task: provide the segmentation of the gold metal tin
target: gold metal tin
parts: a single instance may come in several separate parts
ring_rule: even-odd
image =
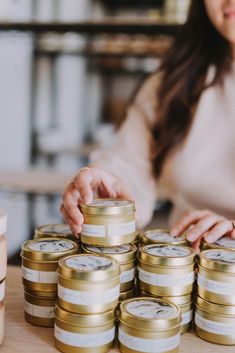
[[[65,238],[70,239],[75,241],[79,241],[78,240],[74,234],[72,234],[70,229],[68,225],[66,224],[46,224],[48,225],[43,225],[35,228],[34,237],[34,239],[51,238]]]
[[[121,292],[120,291],[119,302],[122,302],[126,300],[134,297],[135,295],[135,288],[132,288],[127,291]]]
[[[143,245],[160,244],[167,244],[185,246],[189,246],[190,244],[185,237],[185,235],[175,237],[171,235],[170,234],[170,230],[168,229],[161,229],[155,228],[153,229],[149,229],[143,232],[141,236],[140,241]]]
[[[183,296],[191,293],[193,289],[193,285],[195,277],[194,270],[194,254],[192,249],[188,247],[184,247],[166,244],[157,244],[153,245],[149,245],[145,246],[140,249],[138,276],[138,282],[140,289],[148,293],[158,296],[168,297],[169,296]]]
[[[224,248],[223,249],[235,250],[235,240],[228,236],[224,236],[213,243],[207,243],[204,238],[202,242],[201,250],[218,249]]]
[[[56,300],[58,298],[48,298],[36,296],[31,295],[31,294],[26,291],[25,290],[24,296],[25,300],[24,305],[25,316],[25,320],[31,324],[38,326],[45,327],[53,327],[54,325],[54,316],[55,318],[54,312]]]
[[[235,306],[228,306],[216,304],[211,303],[202,299],[198,296],[197,301],[195,317],[196,332],[199,337],[209,342],[217,344],[228,345],[235,345],[235,337],[234,333],[235,323]]]
[[[235,305],[235,251],[223,249],[216,249],[212,250],[206,250],[201,252],[199,257],[199,261],[198,286],[198,293],[200,297],[204,299],[213,303],[227,305]]]
[[[64,310],[60,307],[56,305],[55,312],[56,317],[55,322],[55,328],[54,332],[55,338],[55,345],[58,350],[65,353],[75,353],[79,352],[84,353],[107,353],[112,347],[115,334],[115,314],[113,310],[106,312],[102,314],[84,315],[75,314]]]
[[[131,244],[125,244],[125,245],[114,247],[97,247],[86,245],[82,245],[82,251],[86,253],[95,254],[102,254],[110,257],[118,261],[120,265],[120,291],[123,292],[133,288],[135,280],[136,274],[136,265],[137,249],[135,245]]]
[[[59,275],[58,288],[58,303],[60,307],[68,311],[81,314],[89,314],[102,313],[110,310],[114,310],[118,303],[120,291],[120,266],[118,262],[110,257],[91,254],[80,254],[63,258],[59,262],[58,271]]]
[[[124,244],[131,243],[135,241],[138,235],[136,230],[135,213],[135,206],[132,201],[112,199],[94,199],[90,205],[81,205],[81,210],[84,217],[84,222],[81,234],[81,241],[86,244],[100,246],[118,246]]]
[[[51,299],[57,298],[57,290],[55,291],[35,291],[28,289],[30,288],[24,287],[24,291],[31,295],[31,296],[36,297]]]
[[[46,238],[44,239],[36,240],[32,240],[28,241],[23,244],[21,253],[22,261],[22,265],[23,285],[27,288],[33,291],[53,292],[57,291],[57,281],[58,277],[57,274],[58,260],[62,257],[67,255],[74,254],[78,252],[78,244],[73,241],[68,239],[54,238]]]
[[[118,335],[120,351],[124,353],[134,353],[139,352],[150,353],[156,351],[176,353],[180,342],[180,325],[181,317],[180,310],[178,306],[165,300],[155,298],[143,297],[123,301],[120,306],[119,325]]]

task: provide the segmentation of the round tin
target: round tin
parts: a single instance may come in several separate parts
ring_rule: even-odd
[[[226,249],[235,250],[235,240],[228,236],[223,236],[223,237],[219,239],[213,243],[207,243],[204,238],[202,242],[202,250],[215,249],[219,249],[223,248]]]
[[[206,250],[201,252],[199,256],[199,271],[197,280],[198,284],[198,293],[200,297],[204,299],[213,303],[227,305],[235,305],[235,251],[223,249],[215,249],[213,250]]]
[[[115,335],[115,315],[113,310],[106,312],[101,315],[97,314],[89,315],[79,315],[64,310],[58,306],[55,307],[55,317],[56,315],[54,332],[55,340],[55,345],[58,350],[65,353],[74,353],[78,352],[85,353],[107,353],[112,347]]]
[[[195,316],[196,334],[201,338],[209,342],[217,344],[228,345],[235,345],[235,337],[234,333],[235,327],[235,306],[227,306],[216,304],[211,303],[202,299],[198,296],[197,301]]]
[[[114,310],[118,303],[120,291],[120,267],[118,262],[110,257],[90,254],[80,254],[63,258],[59,262],[58,271],[59,275],[58,288],[58,305],[62,308],[73,313],[84,314],[91,314],[102,313],[110,310]]]
[[[79,241],[78,240],[74,234],[72,234],[70,229],[68,225],[66,224],[46,224],[48,225],[43,225],[35,228],[34,237],[34,239],[51,238],[65,238],[70,239],[75,241]]]
[[[118,246],[120,245],[134,242],[138,235],[136,230],[135,211],[135,205],[132,201],[112,199],[95,199],[88,205],[81,205],[81,210],[84,217],[84,223],[82,227],[81,237],[81,241],[86,244],[101,246]]]
[[[5,306],[3,302],[0,302],[0,346],[2,345],[4,338],[4,323],[5,319],[4,321],[5,311]]]
[[[186,246],[190,245],[185,236],[186,235],[175,237],[170,234],[170,230],[166,229],[159,229],[155,228],[157,229],[150,229],[143,232],[140,240],[143,245],[160,244],[168,244],[175,245]]]
[[[135,288],[132,288],[127,291],[121,292],[120,291],[119,302],[119,303],[131,298],[135,297]]]
[[[24,304],[25,320],[31,324],[38,326],[45,327],[53,327],[54,325],[54,319],[55,315],[54,313],[55,305],[57,297],[53,298],[48,298],[36,296],[31,295],[31,294],[26,291],[24,293]]]
[[[44,238],[46,239],[32,240],[28,241],[23,244],[21,253],[22,261],[22,267],[23,285],[27,288],[31,290],[36,291],[55,292],[57,289],[58,274],[57,276],[58,259],[67,255],[74,254],[78,252],[78,244],[73,241],[68,239],[53,238]]]
[[[193,285],[195,277],[194,270],[194,254],[192,249],[188,247],[178,246],[166,244],[157,244],[144,246],[140,250],[138,274],[138,281],[140,289],[148,293],[163,297],[172,296],[180,296],[190,294],[193,289]]]
[[[119,262],[120,266],[120,291],[123,292],[133,288],[135,280],[136,274],[136,265],[137,249],[135,245],[131,244],[126,244],[121,246],[111,247],[96,247],[88,245],[82,245],[83,252],[87,253],[98,254],[102,254],[111,257]]]
[[[180,325],[181,317],[179,307],[165,300],[155,298],[143,297],[141,298],[136,298],[124,301],[120,306],[119,325],[118,336],[120,351],[124,353],[132,353],[141,352],[146,353],[159,352],[163,353],[167,352],[177,353],[180,341]]]

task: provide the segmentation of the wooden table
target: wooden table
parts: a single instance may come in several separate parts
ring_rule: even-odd
[[[8,270],[7,285],[6,308],[6,316],[5,339],[3,346],[0,348],[0,352],[7,353],[54,353],[59,352],[54,348],[53,337],[53,329],[42,328],[33,326],[25,322],[23,308],[23,293],[21,281],[21,272],[19,267],[9,267]],[[180,353],[235,353],[235,347],[213,345],[200,339],[193,333],[187,333],[182,336],[180,348]],[[117,353],[119,349],[112,349],[109,353]]]

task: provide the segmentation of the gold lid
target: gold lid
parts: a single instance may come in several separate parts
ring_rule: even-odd
[[[59,237],[70,238],[75,239],[75,235],[71,233],[71,231],[68,225],[66,224],[46,224],[48,225],[43,225],[35,228],[35,232],[34,235],[35,239],[45,237],[43,238],[55,237]]]
[[[61,277],[68,279],[74,280],[95,281],[101,281],[113,278],[120,275],[120,266],[118,262],[110,257],[106,256],[97,255],[89,254],[79,254],[70,256],[60,259],[58,266],[58,272]]]
[[[205,300],[198,296],[197,297],[197,301],[196,303],[198,308],[209,313],[225,316],[235,316],[235,306],[227,305],[215,304],[211,302]]]
[[[83,244],[82,246],[82,250],[86,253],[98,254],[102,254],[108,256],[109,256],[117,260],[121,263],[132,261],[136,259],[137,253],[137,247],[133,244],[125,244],[120,246],[110,247],[106,247],[87,245]]]
[[[225,236],[212,243],[207,243],[205,239],[204,238],[202,244],[202,248],[203,250],[212,249],[220,249],[222,248],[231,250],[235,250],[235,239],[233,239],[229,236]]]
[[[107,198],[108,199],[95,199],[88,205],[80,205],[82,213],[89,215],[101,215],[105,216],[116,215],[121,215],[135,212],[135,206],[134,202],[127,200],[123,200]]]
[[[128,290],[129,291],[120,292],[119,301],[120,302],[121,302],[130,298],[133,298],[135,293],[135,289],[134,287]]]
[[[235,274],[235,252],[234,250],[222,249],[212,249],[210,250],[206,250],[202,251],[199,255],[199,265],[207,269],[215,271],[231,273]]]
[[[41,299],[53,299],[57,298],[57,291],[44,291],[32,290],[29,288],[25,286],[24,287],[24,292],[26,292],[30,295],[34,297],[37,297]]]
[[[176,326],[180,324],[181,319],[180,308],[176,305],[166,300],[157,298],[144,297],[140,297],[127,300],[121,303],[120,308],[119,320],[123,323],[134,328],[140,328],[144,331],[154,330],[161,331],[165,331]]]
[[[56,262],[62,257],[69,255],[74,254],[78,252],[78,244],[73,241],[68,239],[54,238],[45,238],[43,239],[26,241],[22,246],[21,256],[26,259],[40,262],[43,261]]]
[[[69,312],[56,305],[55,308],[55,316],[65,324],[86,327],[94,327],[108,324],[110,322],[114,321],[115,315],[115,311],[113,310],[107,311],[101,314],[97,314],[81,315]]]
[[[152,297],[157,298],[161,298],[173,303],[179,306],[182,306],[191,304],[193,299],[191,293],[186,295],[180,296],[173,296],[169,297],[165,296],[163,297],[159,297],[155,295],[153,295],[142,290],[140,292],[140,296]]]
[[[166,244],[181,245],[185,245],[189,244],[185,236],[185,233],[184,235],[175,237],[171,235],[169,229],[160,229],[154,228],[156,229],[150,229],[143,232],[141,237],[141,241],[145,244]]]
[[[148,245],[141,247],[140,252],[140,260],[143,262],[155,265],[170,266],[179,266],[190,265],[194,263],[195,254],[191,248],[184,246],[179,246],[167,244],[157,244],[153,245]]]

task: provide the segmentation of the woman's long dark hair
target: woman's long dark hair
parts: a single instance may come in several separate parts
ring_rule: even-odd
[[[180,32],[177,36],[172,46],[165,56],[159,69],[161,76],[161,83],[157,93],[158,97],[157,123],[153,131],[153,135],[155,143],[153,152],[154,166],[154,170],[157,176],[160,175],[164,161],[171,151],[183,141],[190,129],[193,119],[195,108],[203,91],[206,87],[205,80],[208,69],[210,65],[215,65],[215,76],[210,85],[213,85],[223,81],[224,74],[229,70],[230,61],[230,48],[229,44],[217,31],[211,23],[205,10],[204,0],[192,0],[192,4],[189,11],[188,19]]]

